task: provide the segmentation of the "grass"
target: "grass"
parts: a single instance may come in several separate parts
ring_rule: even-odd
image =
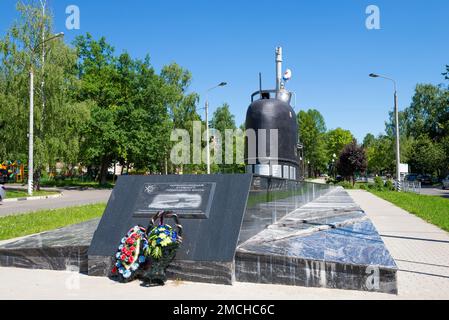
[[[28,195],[27,191],[23,190],[17,190],[8,189],[7,188],[6,199],[17,198],[28,197]],[[51,191],[34,191],[33,194],[33,196],[45,196],[59,194],[59,192]]]
[[[98,182],[92,181],[84,181],[77,179],[66,179],[64,180],[42,180],[41,182],[41,186],[44,187],[85,187],[99,189],[112,189],[115,185],[109,182],[104,185],[100,185]]]
[[[390,202],[403,209],[423,219],[428,222],[437,226],[446,231],[449,231],[449,200],[441,197],[435,196],[422,195],[411,193],[407,193],[403,192],[401,193],[393,191],[382,191],[368,190],[383,199]]]
[[[57,209],[51,210],[45,210],[19,215],[8,216],[0,218],[0,240],[4,240],[47,231],[74,224],[90,220],[97,217],[101,217],[106,206],[106,205],[102,203],[100,204],[92,204],[83,206]]]

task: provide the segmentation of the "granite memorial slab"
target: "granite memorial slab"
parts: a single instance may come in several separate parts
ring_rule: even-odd
[[[88,253],[89,267],[88,271],[89,275],[105,276],[109,274],[113,261],[113,256],[122,237],[132,226],[137,225],[147,226],[152,216],[157,212],[163,210],[173,210],[178,216],[179,220],[183,227],[183,242],[178,251],[171,270],[176,270],[176,278],[193,280],[231,284],[233,275],[233,262],[252,179],[252,174],[234,174],[232,175],[194,175],[142,176],[120,176],[109,200],[107,207],[92,240]],[[171,224],[170,220],[166,222]]]
[[[396,264],[375,228],[364,212],[358,207],[343,189],[337,188],[316,200],[301,207],[239,245],[237,249],[235,264],[236,281],[263,283],[270,283],[372,291],[397,294]]]
[[[36,269],[63,270],[69,270],[73,271],[78,270],[83,273],[87,273],[88,267],[87,252],[91,242],[94,233],[98,225],[100,219],[94,219],[89,221],[50,231],[28,236],[17,240],[13,240],[0,245],[0,266],[5,267],[14,267]]]

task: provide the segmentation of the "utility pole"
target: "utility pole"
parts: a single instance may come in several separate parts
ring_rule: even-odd
[[[400,164],[400,143],[399,122],[398,101],[396,86],[396,84],[395,83],[394,102],[395,122],[395,127],[396,127],[395,131],[396,135],[396,170],[397,182],[396,187],[397,191],[401,192],[401,185]]]
[[[30,84],[29,101],[30,105],[29,116],[29,153],[28,176],[28,195],[32,195],[33,191],[33,162],[34,146],[33,142],[34,136],[34,72],[32,63],[31,63],[29,75],[30,75]]]
[[[206,158],[207,170],[207,174],[210,174],[210,151],[209,132],[208,111],[209,107],[209,103],[206,99],[205,106],[205,112],[206,130]]]

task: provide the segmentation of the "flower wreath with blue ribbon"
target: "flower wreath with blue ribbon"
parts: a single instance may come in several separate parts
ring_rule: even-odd
[[[115,255],[115,264],[111,271],[112,276],[118,276],[120,282],[128,282],[133,280],[140,275],[145,280],[152,280],[157,279],[161,282],[166,282],[165,269],[175,256],[177,248],[182,242],[182,227],[179,223],[177,215],[170,211],[160,211],[151,220],[149,226],[145,228],[141,226],[135,226],[129,230],[125,237],[123,237]],[[164,223],[164,217],[173,218],[175,221],[176,231],[169,225]],[[155,223],[159,220],[159,224]]]
[[[148,242],[145,228],[140,226],[135,226],[129,230],[125,237],[121,238],[121,243],[115,256],[116,262],[111,272],[114,275],[118,275],[122,282],[127,282],[134,279],[137,271],[141,265],[145,263],[146,259],[144,252],[148,250]]]

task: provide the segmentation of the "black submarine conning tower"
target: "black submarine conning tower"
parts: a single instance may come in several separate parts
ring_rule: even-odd
[[[290,104],[292,93],[285,89],[285,81],[290,79],[290,70],[287,70],[283,78],[282,76],[282,47],[276,47],[276,90],[262,90],[261,79],[260,82],[260,89],[251,95],[251,103],[247,111],[245,124],[247,132],[245,143],[245,161],[247,173],[251,173],[263,176],[268,176],[285,179],[295,180],[299,180],[298,141],[298,127],[295,113]]]

